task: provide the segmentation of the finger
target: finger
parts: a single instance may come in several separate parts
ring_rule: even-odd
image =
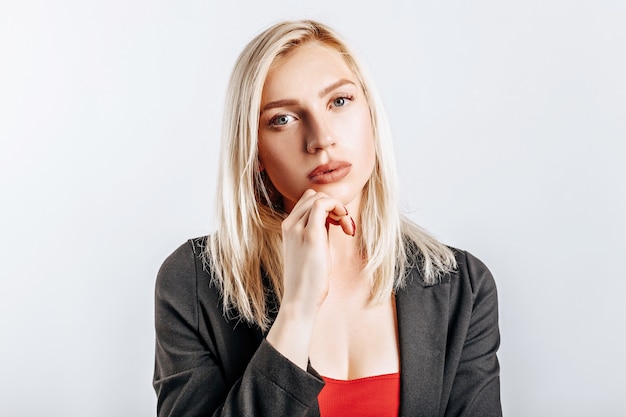
[[[297,222],[307,218],[311,209],[313,203],[317,200],[323,198],[332,198],[321,192],[317,192],[311,189],[307,189],[291,211],[290,216]],[[341,216],[346,215],[347,211],[344,206],[342,211],[337,205],[329,214],[335,220],[339,220]]]
[[[326,219],[326,224],[338,225],[342,225],[341,224],[340,220],[336,220],[330,216],[329,215]]]
[[[320,193],[319,193],[312,189],[307,189],[302,195],[296,203],[294,207],[294,209],[298,208],[300,206],[304,205],[308,201],[309,201],[313,198],[319,194],[322,195],[324,194]]]
[[[290,228],[296,224],[304,222],[303,227],[307,222],[311,204],[317,197],[318,193],[311,189],[307,189],[303,194],[291,211],[287,217],[283,222],[283,227]]]
[[[349,214],[347,210],[344,205],[342,215],[337,214],[337,210],[330,213],[327,219],[327,227],[329,223],[330,224],[340,226],[344,232],[349,235],[354,236],[356,232],[356,227],[355,223],[353,219]]]
[[[345,234],[349,235],[354,237],[356,233],[356,225],[353,218],[350,216],[343,216],[341,220],[341,227]]]
[[[347,214],[346,208],[336,199],[327,196],[323,196],[312,202],[312,204],[306,228],[315,228],[322,225],[328,226],[330,224],[341,225],[343,231],[348,235],[352,235],[355,229],[353,226],[353,222]]]
[[[329,216],[326,220],[326,229],[329,230],[329,226],[332,225],[341,226],[344,233],[354,237],[356,233],[356,226],[354,220],[349,216],[343,216],[340,220],[336,220]]]

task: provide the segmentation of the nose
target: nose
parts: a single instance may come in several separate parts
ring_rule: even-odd
[[[306,151],[309,153],[315,153],[335,144],[335,135],[331,121],[322,116],[315,117],[311,116],[308,123],[309,127],[306,139]]]

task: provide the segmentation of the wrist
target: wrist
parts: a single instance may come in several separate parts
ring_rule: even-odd
[[[276,319],[267,335],[266,339],[275,349],[302,369],[306,370],[308,365],[309,352],[313,329],[317,315],[317,309],[306,308],[300,303],[282,303]]]

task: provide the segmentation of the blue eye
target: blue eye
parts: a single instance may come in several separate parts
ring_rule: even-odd
[[[341,107],[345,105],[346,99],[345,97],[339,97],[333,100],[333,105],[336,107]]]
[[[275,117],[270,121],[271,126],[272,125],[277,126],[283,126],[289,123],[293,118],[293,116],[287,115],[279,115]]]

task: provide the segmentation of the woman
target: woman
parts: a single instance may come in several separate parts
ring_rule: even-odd
[[[156,362],[154,386],[158,394],[158,416],[500,416],[496,285],[485,265],[469,254],[444,246],[399,214],[392,148],[380,102],[361,65],[336,33],[316,21],[281,22],[260,34],[244,49],[234,68],[227,96],[218,193],[218,229],[211,237],[189,240],[167,259],[158,274],[156,293]]]

